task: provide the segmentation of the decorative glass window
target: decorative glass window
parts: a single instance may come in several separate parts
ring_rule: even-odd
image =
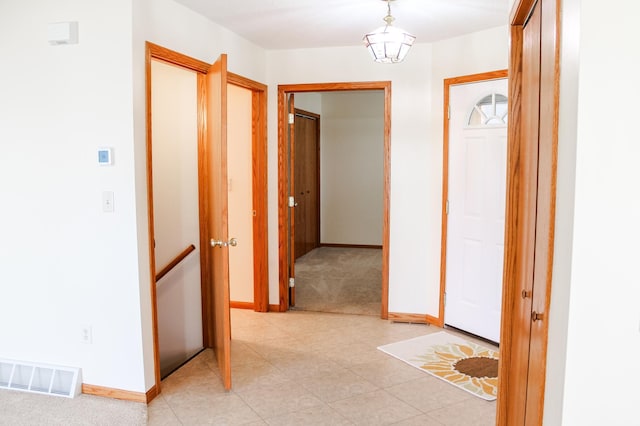
[[[486,96],[476,103],[469,117],[468,124],[470,126],[484,126],[503,125],[507,124],[507,116],[508,112],[507,97],[501,94],[493,93]]]

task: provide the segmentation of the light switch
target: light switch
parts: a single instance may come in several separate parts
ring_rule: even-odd
[[[111,191],[103,191],[102,198],[102,206],[103,212],[114,212],[114,193]]]

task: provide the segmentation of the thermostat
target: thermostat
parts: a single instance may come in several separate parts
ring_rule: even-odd
[[[104,166],[108,166],[113,164],[113,161],[112,148],[99,148],[98,151],[98,164]]]

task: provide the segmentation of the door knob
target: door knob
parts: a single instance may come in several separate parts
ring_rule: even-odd
[[[237,246],[237,240],[236,238],[232,238],[228,241],[229,242],[212,239],[211,238],[210,243],[211,247],[220,247],[220,248],[229,246],[233,246],[233,247]]]

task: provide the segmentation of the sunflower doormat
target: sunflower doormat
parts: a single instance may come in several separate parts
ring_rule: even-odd
[[[485,400],[491,401],[496,399],[498,378],[498,352],[442,331],[411,339],[378,347],[378,349],[404,362],[452,384]]]

